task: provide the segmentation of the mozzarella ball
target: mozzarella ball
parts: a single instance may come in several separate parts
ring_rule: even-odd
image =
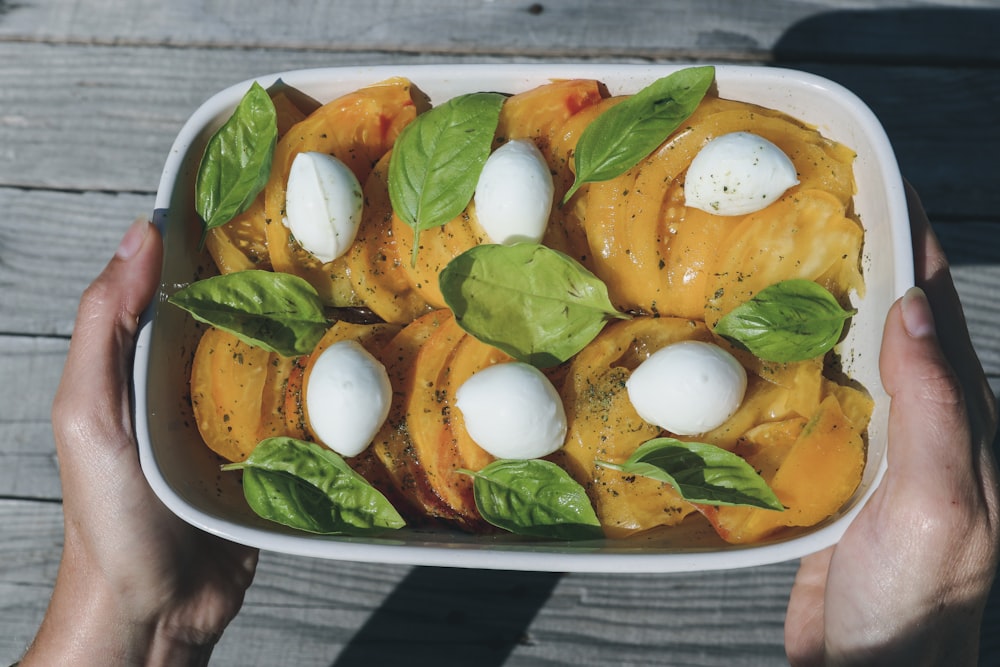
[[[567,421],[559,394],[542,372],[530,365],[519,362],[509,362],[488,367],[474,374],[460,386],[456,394],[456,405],[464,419],[467,432],[478,445],[495,457],[503,459],[526,459],[543,457],[559,449],[564,443],[567,432]]]
[[[630,401],[642,419],[676,435],[692,435],[704,433],[720,426],[736,412],[742,402],[747,387],[747,375],[740,363],[728,352],[714,344],[697,341],[684,341],[669,345],[655,352],[638,366],[627,381],[626,386]]]
[[[387,418],[392,397],[392,389],[385,367],[354,340],[336,342],[323,350],[313,364],[305,389],[306,409],[310,427],[323,444],[343,456],[355,456],[366,448]]]
[[[487,160],[479,177],[474,197],[476,214],[479,222],[493,243],[509,244],[521,241],[537,242],[542,239],[549,219],[554,193],[553,181],[547,163],[539,150],[531,140],[513,140],[506,143],[493,152]]]
[[[363,203],[362,188],[356,176],[346,165],[333,156],[316,152],[298,153],[292,163],[286,188],[285,223],[301,246],[325,264],[343,255],[354,241],[361,222]]]
[[[717,137],[706,144],[693,159],[687,171],[684,188],[687,206],[722,216],[744,215],[763,209],[781,197],[787,189],[799,183],[793,163],[783,151],[767,139],[748,132],[734,132]]]

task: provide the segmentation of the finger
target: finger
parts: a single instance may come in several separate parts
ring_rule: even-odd
[[[885,517],[896,525],[908,527],[896,535],[903,540],[891,548],[906,551],[915,540],[923,545],[928,555],[952,554],[934,566],[942,571],[968,566],[968,571],[992,577],[992,565],[984,569],[979,565],[992,562],[992,524],[996,522],[995,473],[989,447],[973,442],[963,387],[937,342],[933,314],[923,291],[914,286],[891,307],[887,321],[880,362],[883,383],[891,398],[889,414],[889,472],[885,479],[882,498],[892,517]],[[975,591],[954,589],[952,595],[965,595]],[[979,583],[980,577],[969,577],[965,583]],[[958,542],[964,545],[960,551],[953,548]]]
[[[131,424],[127,390],[138,317],[155,292],[159,276],[162,247],[158,231],[146,220],[134,222],[123,238],[116,254],[102,272],[84,292],[80,304],[65,367],[53,407],[53,424],[60,456],[68,455],[63,445],[70,437],[76,442],[92,444],[111,443],[127,446],[121,435],[131,436]]]
[[[913,287],[893,305],[887,317],[880,359],[880,367],[883,383],[892,400],[890,431],[895,427],[918,433],[924,430],[931,436],[938,434],[944,437],[939,440],[942,444],[958,441],[963,433],[967,434],[965,402],[961,385],[938,343],[934,316],[928,298],[921,288]],[[933,442],[930,447],[911,447],[912,439],[890,437],[890,441],[915,451],[909,453],[915,455],[936,450]],[[918,443],[931,438],[919,437]],[[962,456],[968,460],[967,450]]]

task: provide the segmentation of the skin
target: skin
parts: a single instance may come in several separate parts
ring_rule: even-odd
[[[127,232],[115,257],[82,296],[67,362],[51,413],[64,496],[65,547],[51,601],[40,630],[20,665],[207,665],[211,650],[240,607],[257,565],[257,551],[213,537],[181,521],[161,504],[147,484],[140,469],[130,415],[128,386],[138,316],[155,292],[158,283],[162,249],[159,233],[149,222],[138,221]]]
[[[882,381],[891,397],[888,471],[878,490],[836,546],[803,559],[789,602],[785,640],[792,665],[975,665],[982,614],[998,562],[998,474],[991,447],[997,427],[997,408],[971,344],[946,261],[915,195],[910,195],[917,285],[893,306],[887,317],[881,360]],[[128,381],[138,315],[155,293],[162,251],[159,235],[149,223],[138,222],[129,229],[115,257],[84,295],[52,417],[64,491],[65,547],[50,606],[22,665],[207,665],[213,646],[239,609],[256,568],[257,552],[207,535],[181,521],[160,504],[140,473],[129,409]]]
[[[803,559],[790,597],[785,628],[786,651],[792,665],[976,665],[982,615],[998,563],[998,478],[992,443],[998,426],[995,400],[972,347],[948,265],[915,193],[908,191],[917,285],[892,307],[886,321],[880,368],[884,385],[891,398],[887,473],[879,488],[836,546]]]

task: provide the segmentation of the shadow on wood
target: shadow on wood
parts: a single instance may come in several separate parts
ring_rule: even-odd
[[[1000,65],[1000,51],[997,47],[997,36],[1000,32],[1000,9],[984,9],[949,7],[843,10],[814,14],[789,27],[772,48],[776,61],[803,60],[823,62],[907,65],[976,67]]]
[[[516,645],[528,642],[527,630],[538,611],[546,602],[562,575],[551,573],[522,572],[415,567],[353,637],[335,661],[332,667],[362,667],[403,662],[413,665],[433,663],[439,667],[466,666],[489,667],[502,665]]]
[[[1000,146],[1000,131],[996,122],[996,108],[1000,98],[1000,54],[995,37],[1000,33],[1000,9],[934,8],[835,11],[816,14],[790,26],[773,46],[773,64],[819,74],[845,86],[866,102],[880,119],[896,151],[902,173],[919,190],[933,222],[949,222],[957,220],[999,221],[1000,193],[995,185],[994,149]]]

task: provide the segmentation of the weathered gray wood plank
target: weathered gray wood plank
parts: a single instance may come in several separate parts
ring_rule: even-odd
[[[4,499],[0,493],[0,626],[4,630],[0,635],[0,664],[11,664],[21,655],[37,629],[49,600],[58,567],[62,546],[62,514],[60,505],[33,501],[19,501]]]
[[[71,333],[80,295],[88,283],[96,277],[113,254],[121,236],[133,219],[152,215],[153,195],[115,194],[92,192],[83,193],[0,188],[0,210],[4,211],[4,219],[0,224],[0,303],[0,333],[8,333],[67,336]]]
[[[0,95],[0,185],[73,191],[154,192],[162,167],[174,138],[187,118],[204,100],[222,88],[252,76],[295,68],[373,64],[480,61],[471,57],[418,56],[404,61],[400,56],[375,53],[322,53],[302,51],[240,51],[228,49],[157,49],[125,47],[0,43]],[[1000,148],[1000,127],[993,120],[996,103],[1000,96],[1000,69],[831,65],[801,64],[802,68],[816,72],[855,90],[883,121],[898,154],[903,173],[919,188],[931,212],[940,219],[997,219],[1000,201],[990,157]]]
[[[216,2],[189,0],[164,4],[146,0],[123,5],[112,0],[81,2],[77,0],[11,2],[0,18],[0,39],[76,43],[305,49],[340,52],[363,51],[461,54],[604,57],[626,55],[648,58],[719,58],[729,60],[766,59],[853,59],[940,62],[997,61],[999,57],[991,38],[1000,19],[991,0],[958,0],[931,3],[912,1],[883,2],[876,9],[866,2],[785,0],[763,3],[720,0],[709,2],[638,0],[627,3],[566,0],[535,2],[437,0],[412,3],[389,0],[257,4],[250,10],[238,0]]]
[[[791,562],[744,570],[678,575],[565,575],[419,568],[317,560],[265,553],[244,606],[215,651],[213,664],[221,667],[277,663],[311,667],[387,664],[406,658],[413,664],[470,665],[603,665],[618,664],[783,665],[782,626],[787,598],[797,565]],[[0,663],[13,661],[30,641],[46,606],[61,549],[61,510],[57,504],[0,500],[0,628]],[[984,666],[999,657],[998,640],[986,632],[982,641]],[[995,594],[987,611],[987,628],[1000,617],[1000,601]]]
[[[416,665],[437,657],[442,665],[617,664],[648,664],[667,657],[674,664],[727,665],[773,665],[782,662],[781,631],[787,595],[796,566],[793,562],[748,570],[687,575],[568,575],[418,568],[308,559],[265,553],[243,609],[215,651],[213,666],[270,664],[261,656],[281,656],[284,664],[307,666],[387,664],[406,656]],[[31,639],[47,603],[61,548],[61,512],[58,504],[0,501],[0,521],[4,538],[0,544],[0,647],[0,661],[13,661]]]
[[[315,52],[152,49],[125,47],[0,43],[0,89],[3,94],[0,115],[0,185],[73,191],[154,192],[172,142],[191,113],[210,96],[227,86],[257,75],[297,68],[390,63],[394,58],[381,54],[323,54]],[[431,62],[433,58],[417,58],[416,62]]]
[[[0,404],[3,408],[0,418],[0,498],[15,498],[45,500],[57,500],[62,498],[50,419],[50,409],[62,370],[68,344],[66,340],[29,337],[0,336],[0,367],[4,381],[0,383]]]

